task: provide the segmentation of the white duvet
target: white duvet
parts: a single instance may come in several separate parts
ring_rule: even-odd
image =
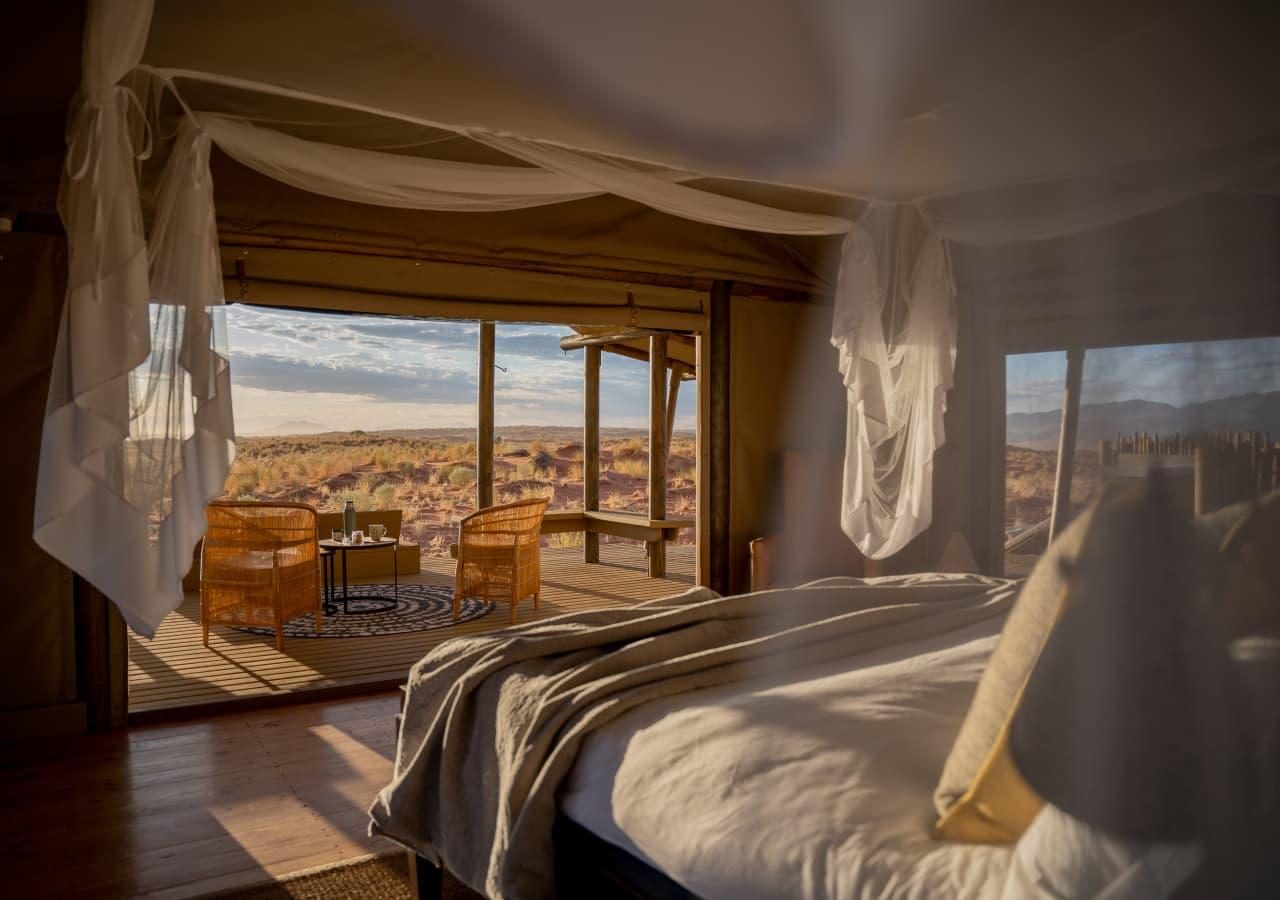
[[[951,633],[789,673],[786,678],[713,688],[637,707],[587,738],[560,801],[565,814],[606,840],[646,861],[705,900],[776,900],[780,899],[1000,897],[1012,854],[1008,847],[940,843],[931,839],[932,792],[1003,621],[998,617]]]

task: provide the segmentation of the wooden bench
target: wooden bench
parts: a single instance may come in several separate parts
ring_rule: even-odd
[[[674,541],[681,529],[695,527],[694,519],[651,519],[642,514],[618,511],[591,511],[576,509],[546,512],[541,527],[541,534],[571,533],[576,532],[602,534],[644,541],[649,546],[661,541]],[[450,544],[450,555],[457,558],[457,544]]]

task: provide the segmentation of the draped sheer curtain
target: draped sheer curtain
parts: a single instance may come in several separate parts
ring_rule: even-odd
[[[1280,135],[1268,130],[1209,146],[1149,162],[1088,160],[1088,166],[1064,175],[1057,152],[1046,157],[1042,178],[1019,176],[1020,184],[910,194],[845,196],[859,218],[797,212],[717,194],[691,185],[701,172],[487,127],[422,120],[402,84],[388,86],[382,106],[364,80],[363,102],[281,88],[282,81],[321,84],[328,70],[300,71],[277,81],[235,75],[238,62],[223,60],[217,73],[142,64],[145,53],[163,54],[186,18],[166,3],[161,35],[149,34],[154,6],[149,0],[91,0],[85,35],[81,94],[71,120],[60,207],[69,240],[69,280],[45,419],[34,529],[39,544],[112,597],[136,632],[148,635],[181,600],[180,581],[204,527],[203,508],[221,489],[234,452],[229,373],[220,321],[222,285],[208,156],[213,143],[248,167],[301,189],[354,202],[419,209],[480,212],[535,207],[609,193],[682,218],[722,227],[789,235],[843,235],[831,335],[848,401],[842,516],[844,529],[866,556],[884,559],[930,525],[933,456],[944,440],[943,419],[956,355],[954,303],[947,244],[1019,243],[1083,231],[1167,206],[1210,190],[1250,190],[1250,184],[1273,184],[1280,162]],[[318,103],[455,135],[505,154],[514,164],[464,163],[305,140],[249,119],[190,107],[176,84],[206,79],[204,84],[269,95],[284,108],[296,101],[310,116]],[[180,98],[180,124],[160,183],[151,234],[143,234],[137,162],[149,154],[157,124],[126,84],[144,75]],[[963,104],[903,123],[893,134],[909,134],[955,119]],[[370,48],[398,37],[369,33]],[[971,153],[976,130],[963,139]]]

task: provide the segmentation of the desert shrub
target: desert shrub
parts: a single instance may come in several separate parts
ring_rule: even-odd
[[[476,456],[476,446],[474,442],[451,444],[446,447],[444,454],[445,458],[451,461],[460,461],[472,459]]]
[[[528,446],[528,449],[531,455],[535,455],[539,453],[545,452],[546,448],[545,443],[541,440],[532,440]]]
[[[583,479],[584,472],[582,463],[573,463],[568,467],[567,474],[567,479],[570,481],[579,481]]]
[[[601,508],[608,510],[627,510],[631,505],[631,501],[629,497],[617,492],[612,492],[602,497],[601,502]]]
[[[435,479],[436,483],[442,485],[459,483],[454,481],[454,473],[459,470],[466,471],[472,471],[467,466],[455,463],[451,463],[438,467],[435,473]]]
[[[647,444],[642,438],[630,438],[618,443],[615,452],[620,455],[633,455],[643,453],[647,453]]]
[[[516,499],[525,500],[536,499],[541,498],[554,499],[554,487],[549,484],[533,484],[526,485],[520,490],[519,495]]]
[[[533,451],[531,458],[532,464],[536,470],[549,473],[554,471],[554,457],[544,448]]]
[[[476,479],[476,475],[474,471],[469,468],[462,466],[454,466],[448,476],[449,483],[456,487],[463,487],[468,486],[474,483]]]
[[[535,464],[531,461],[526,461],[515,467],[516,477],[514,480],[526,480],[538,477],[538,470]]]
[[[406,478],[409,478],[413,476],[415,471],[415,464],[413,460],[408,459],[404,459],[399,462],[398,469],[401,475]]]
[[[584,542],[584,534],[581,532],[562,532],[545,535],[548,548],[578,548],[583,546]]]
[[[696,455],[696,442],[692,440],[678,438],[672,441],[670,448],[670,453],[675,455],[692,456]]]
[[[352,500],[358,511],[369,511],[374,509],[374,498],[368,493],[357,490],[346,490],[332,496],[333,505],[339,512],[344,508],[347,500]]]
[[[608,467],[611,470],[627,476],[640,478],[647,477],[648,471],[648,465],[647,458],[618,458],[613,460]]]
[[[257,498],[254,494],[250,493],[243,493],[236,497],[237,500],[243,502],[252,502],[257,500]]]
[[[233,470],[228,479],[227,493],[236,496],[253,493],[258,486],[258,473],[256,467],[252,468],[247,467],[239,471]]]
[[[378,509],[389,509],[393,507],[396,497],[396,485],[389,482],[383,482],[376,487],[373,492],[373,496]]]

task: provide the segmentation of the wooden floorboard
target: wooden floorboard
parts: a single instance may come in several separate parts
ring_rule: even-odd
[[[205,711],[227,704],[260,702],[305,692],[380,689],[403,681],[410,667],[430,649],[448,638],[507,627],[509,619],[504,604],[485,617],[445,628],[405,634],[360,638],[287,639],[283,652],[275,651],[273,638],[217,627],[211,629],[209,648],[201,646],[198,597],[193,594],[163,621],[152,641],[129,635],[129,709],[135,722],[189,708]],[[581,549],[544,549],[543,554],[543,597],[537,612],[527,600],[519,609],[520,622],[539,620],[566,613],[622,605],[655,599],[687,588],[693,581],[694,555],[692,546],[668,546],[668,578],[647,578],[643,545],[610,543],[602,545],[600,565],[584,565]],[[404,578],[405,582],[451,585],[453,560],[426,558],[421,574]]]
[[[4,749],[0,762],[0,838],[6,845],[5,895],[20,897],[126,897],[183,898],[260,882],[295,871],[393,849],[389,843],[365,836],[368,805],[391,777],[397,692],[373,697],[230,715]]]

